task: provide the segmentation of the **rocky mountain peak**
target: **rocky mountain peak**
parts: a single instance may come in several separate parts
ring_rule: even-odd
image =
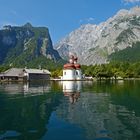
[[[130,11],[132,14],[136,14],[140,15],[140,7],[138,6],[136,6],[132,8],[131,7]]]
[[[24,26],[23,24],[23,27],[30,28],[32,28],[33,27],[31,23],[27,22]]]
[[[80,63],[85,65],[96,64],[106,63],[108,60],[108,56],[114,52],[125,49],[126,48],[132,46],[132,44],[138,41],[140,41],[140,7],[135,7],[128,10],[123,9],[116,13],[117,14],[112,17],[110,17],[107,21],[103,22],[98,25],[90,24],[83,25],[74,31],[73,31],[59,42],[55,45],[55,47],[59,52],[61,56],[62,57],[66,59],[67,57],[68,52],[76,52],[78,56]]]

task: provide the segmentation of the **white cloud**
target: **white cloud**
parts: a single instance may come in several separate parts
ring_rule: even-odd
[[[88,21],[91,22],[89,21],[94,21],[94,18],[91,17],[86,20]]]
[[[140,2],[140,0],[122,0],[126,3],[135,3]]]
[[[94,21],[94,18],[90,17],[85,19],[80,19],[79,23],[86,23],[89,22],[87,23],[92,22]]]

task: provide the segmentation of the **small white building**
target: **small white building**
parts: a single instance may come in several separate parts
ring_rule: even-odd
[[[69,63],[65,64],[63,68],[63,75],[62,80],[81,80],[82,78],[81,65],[77,63],[78,58],[76,57],[73,56],[75,55],[71,55],[69,61]]]

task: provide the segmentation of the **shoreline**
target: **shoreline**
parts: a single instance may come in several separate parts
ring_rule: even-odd
[[[27,82],[41,82],[56,81],[98,81],[96,82],[101,81],[137,81],[135,80],[139,81],[140,79],[140,78],[131,78],[117,79],[100,79],[96,78],[90,79],[86,79],[72,80],[67,80],[57,79],[53,78],[55,79],[49,79],[43,80],[45,79],[41,80],[43,79],[37,80],[39,79],[35,80],[30,80],[32,81],[24,80],[0,80],[0,84],[10,82],[8,83],[13,82],[24,82],[22,83]]]

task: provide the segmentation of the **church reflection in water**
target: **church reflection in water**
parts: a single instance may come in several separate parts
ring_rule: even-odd
[[[37,82],[39,83],[6,83],[0,84],[0,113],[1,111],[0,120],[0,140],[8,139],[31,140],[55,140],[52,138],[61,139],[65,139],[69,140],[73,139],[96,140],[135,140],[139,140],[140,136],[140,96],[139,92],[140,82],[138,81],[133,82],[131,81],[124,82],[123,85],[114,83],[91,83],[84,81],[60,81],[62,82],[50,81],[52,82],[43,83]]]
[[[78,101],[78,99],[80,96],[81,85],[81,81],[65,81],[61,82],[63,83],[63,90],[64,96],[70,97],[69,98],[70,103],[72,103],[72,104]]]

